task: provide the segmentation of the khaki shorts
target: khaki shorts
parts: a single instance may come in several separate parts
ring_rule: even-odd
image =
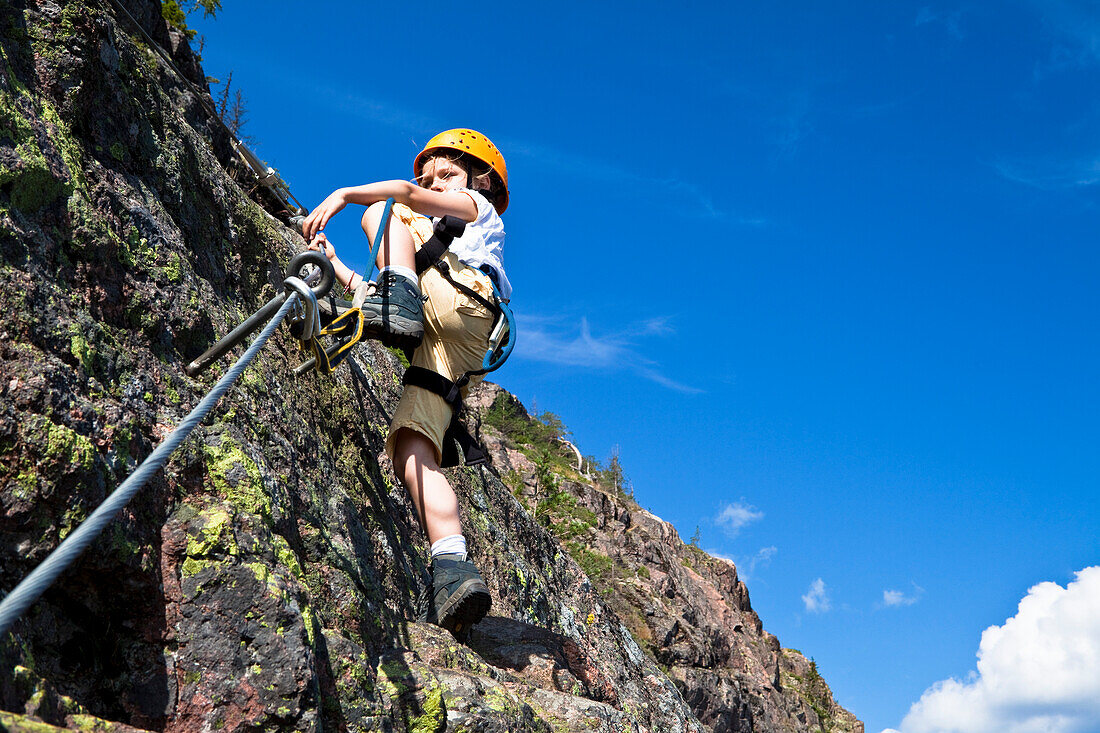
[[[469,370],[480,369],[494,321],[493,313],[457,290],[434,268],[429,268],[419,278],[420,290],[429,298],[424,305],[424,339],[413,355],[412,364],[438,373],[452,380]],[[451,420],[452,410],[442,397],[423,388],[406,385],[393,417],[385,452],[393,461],[396,435],[401,428],[408,428],[427,437],[435,447],[437,462],[442,460],[443,437]],[[492,284],[486,274],[459,261],[454,254],[447,252],[442,256],[449,266],[453,278],[491,302],[493,298]],[[399,203],[393,207],[393,215],[405,223],[413,234],[418,249],[432,234],[432,221],[415,213]],[[470,386],[482,380],[480,376],[472,378],[462,392],[464,398]]]

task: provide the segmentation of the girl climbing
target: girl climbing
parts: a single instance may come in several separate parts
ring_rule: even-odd
[[[501,259],[505,233],[500,216],[508,206],[507,172],[503,156],[487,137],[471,129],[452,129],[434,136],[414,160],[414,182],[392,180],[336,190],[308,215],[301,228],[310,248],[323,251],[334,266],[337,277],[361,304],[366,330],[387,344],[415,349],[410,364],[453,381],[481,366],[495,315],[487,306],[494,297],[494,283],[505,302],[512,292]],[[452,420],[453,406],[439,392],[409,383],[405,387],[391,424],[386,450],[410,494],[431,545],[432,587],[424,619],[457,633],[480,621],[491,607],[491,596],[476,566],[468,560],[456,496],[442,470],[444,436]],[[363,278],[343,264],[322,231],[330,218],[350,203],[368,206],[361,223],[370,241],[383,226],[383,238],[377,261],[379,272],[377,292],[364,296]],[[450,215],[467,222],[463,235],[456,237],[436,267],[430,267],[417,276],[414,253],[433,236],[433,219]],[[391,217],[383,221],[384,200],[395,199]]]

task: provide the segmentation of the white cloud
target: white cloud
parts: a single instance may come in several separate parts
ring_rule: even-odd
[[[665,318],[651,318],[625,331],[593,337],[587,318],[582,317],[577,327],[564,326],[559,318],[547,318],[516,312],[521,337],[517,341],[515,355],[520,358],[566,366],[616,371],[625,370],[673,390],[688,393],[701,393],[700,389],[680,383],[666,376],[659,364],[641,355],[633,346],[633,340],[642,337],[663,336],[673,333],[672,329]]]
[[[777,548],[772,546],[762,548],[747,560],[737,559],[718,550],[708,549],[704,550],[714,557],[731,562],[736,566],[739,580],[746,583],[750,582],[757,567],[763,567],[768,565],[777,552]]]
[[[884,607],[897,607],[910,606],[916,603],[920,598],[923,593],[923,589],[913,584],[914,591],[908,595],[906,592],[894,589],[887,589],[883,591],[883,597],[881,605]]]
[[[883,590],[883,604],[888,607],[895,606],[906,606],[914,604],[917,599],[911,596],[906,596],[902,591],[894,590]]]
[[[1100,729],[1100,565],[1079,570],[1074,581],[1063,587],[1050,581],[1033,586],[1019,604],[1017,613],[1000,626],[991,626],[983,632],[978,652],[977,668],[964,681],[953,678],[937,682],[913,705],[900,726],[900,733],[1097,733]]]
[[[1055,191],[1090,188],[1100,184],[1100,155],[1094,142],[1096,138],[1096,110],[1087,109],[1076,119],[1052,127],[1051,134],[1044,137],[1046,147],[1052,152],[1027,155],[1010,154],[990,162],[995,171],[1005,179],[1042,190]],[[1090,0],[1027,0],[1040,21],[1036,26],[1035,38],[1049,45],[1049,55],[1035,65],[1034,82],[1043,82],[1047,77],[1084,68],[1093,69],[1100,63],[1100,5]],[[1069,143],[1060,149],[1054,145],[1059,138]]]
[[[642,321],[640,332],[644,334],[661,335],[668,335],[674,333],[674,329],[670,325],[668,316],[659,316]]]
[[[742,580],[746,582],[755,574],[757,567],[764,567],[768,565],[777,552],[776,546],[768,546],[762,548],[755,553],[748,563],[747,570],[741,573]]]
[[[732,536],[736,536],[744,526],[764,518],[764,513],[743,502],[736,502],[726,506],[715,519],[715,523],[722,527]]]
[[[1044,190],[1059,190],[1073,188],[1090,187],[1100,182],[1100,155],[1090,155],[1079,158],[1061,160],[1054,158],[1011,162],[1004,159],[992,164],[997,173],[1008,180]]]
[[[814,613],[821,613],[830,610],[831,606],[831,602],[829,598],[825,583],[822,578],[817,578],[811,584],[806,594],[801,597],[805,605],[806,611]]]
[[[763,565],[767,565],[777,552],[777,547],[772,546],[762,548],[755,554],[750,562],[750,571],[754,571],[758,564]]]
[[[704,548],[705,552],[715,558],[732,563],[740,570],[740,566],[734,558],[719,550]],[[744,577],[740,577],[743,581]]]

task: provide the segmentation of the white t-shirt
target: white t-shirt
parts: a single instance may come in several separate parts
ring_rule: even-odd
[[[454,239],[449,249],[461,261],[475,268],[488,264],[497,272],[501,294],[506,301],[511,298],[512,288],[503,267],[502,252],[505,236],[503,223],[495,208],[481,193],[464,188],[455,190],[469,194],[477,206],[477,218],[472,222],[467,223],[463,235]]]

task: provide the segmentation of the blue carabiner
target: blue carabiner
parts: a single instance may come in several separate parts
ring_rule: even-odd
[[[494,371],[504,364],[509,357],[515,345],[516,340],[515,336],[516,332],[514,316],[509,306],[503,299],[495,281],[490,277],[489,279],[502,314],[505,319],[508,333],[506,344],[496,360],[492,359],[494,352],[499,348],[491,344],[483,359],[481,373],[488,373]]]

